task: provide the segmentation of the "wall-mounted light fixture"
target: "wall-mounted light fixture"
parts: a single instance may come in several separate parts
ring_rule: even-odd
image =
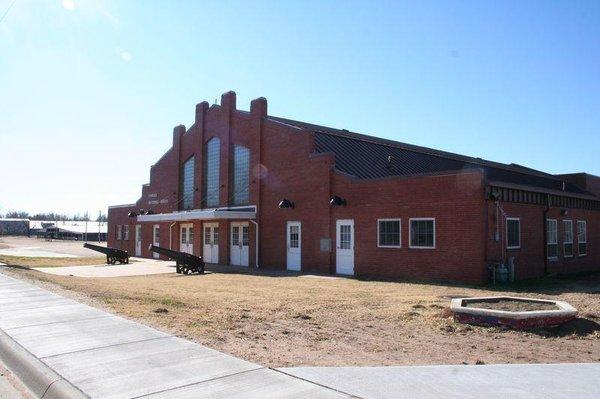
[[[293,208],[295,206],[293,202],[285,198],[278,203],[278,208],[282,209]]]
[[[128,214],[129,219],[130,218],[134,218],[138,216],[138,214],[136,212],[132,211],[131,210]]]
[[[501,195],[501,193],[500,192],[496,190],[492,190],[489,195],[491,200],[495,200],[496,201],[500,199]]]
[[[338,196],[332,196],[329,202],[330,206],[345,206],[347,205],[347,201]]]
[[[566,209],[561,209],[560,213],[561,217],[562,215],[563,217],[568,215],[568,210]]]

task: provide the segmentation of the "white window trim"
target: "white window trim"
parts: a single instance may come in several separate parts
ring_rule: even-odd
[[[122,225],[117,225],[116,240],[118,241],[122,241],[123,239],[123,229]]]
[[[414,249],[436,249],[436,219],[434,218],[409,218],[409,234],[408,238],[409,242],[409,248]],[[412,221],[433,221],[433,246],[429,247],[430,246],[414,246],[411,244],[412,230]]]
[[[578,257],[588,256],[587,255],[587,221],[583,220],[577,220],[577,240],[578,248],[577,246],[578,252]],[[580,241],[579,227],[579,223],[583,223],[584,225],[584,229],[586,238],[585,241]],[[579,251],[579,244],[580,244],[585,242],[586,246],[586,251],[584,254],[580,254]]]
[[[129,241],[129,225],[123,225],[123,240],[125,241]]]
[[[558,223],[557,219],[546,219],[547,223],[547,227],[551,221],[555,222],[556,226],[556,241],[551,243],[548,240],[548,238],[546,238],[546,247],[547,259],[552,260],[557,260],[558,258]],[[551,245],[556,245],[557,247],[557,255],[552,257],[548,256],[548,246]],[[548,233],[546,230],[546,235],[548,235]]]
[[[377,219],[377,247],[380,248],[401,248],[402,246],[402,223],[400,218],[384,218],[380,219]],[[380,245],[380,222],[384,222],[387,221],[395,221],[399,222],[399,245],[395,246],[396,245]]]
[[[520,218],[516,217],[507,217],[506,220],[506,226],[505,230],[506,240],[506,248],[509,250],[521,249],[521,233],[520,222]],[[514,220],[518,221],[518,245],[516,246],[509,246],[508,243],[508,221],[514,221]]]
[[[571,228],[571,240],[570,242],[566,241],[565,242],[563,238],[563,257],[566,258],[572,258],[574,255],[574,244],[573,240],[574,236],[573,225],[573,221],[569,219],[564,219],[562,220],[563,232],[563,236],[564,238],[565,226],[565,222],[570,222]],[[566,255],[565,248],[566,243],[567,244],[571,244],[572,248],[571,253],[571,255]]]

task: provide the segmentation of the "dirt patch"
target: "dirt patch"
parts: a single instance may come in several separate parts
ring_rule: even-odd
[[[455,323],[449,310],[449,298],[456,296],[467,297],[500,295],[548,298],[547,290],[551,287],[554,295],[580,309],[580,314],[600,314],[600,302],[594,293],[600,286],[600,274],[578,279],[560,280],[560,286],[543,284],[530,293],[520,292],[438,285],[365,281],[350,279],[311,279],[302,277],[212,273],[202,276],[183,276],[175,274],[97,279],[57,276],[26,270],[9,269],[9,273],[56,291],[205,345],[271,367],[313,365],[317,366],[394,365],[511,363],[600,362],[600,333],[593,321],[585,319],[564,326],[559,330],[537,331],[515,331],[498,328],[486,328]]]
[[[43,257],[24,257],[18,256],[0,255],[0,262],[9,265],[13,265],[32,268],[39,267],[57,267],[72,266],[93,265],[106,264],[106,256],[75,257],[77,258]]]
[[[463,301],[465,307],[487,309],[492,310],[509,311],[516,312],[533,311],[556,310],[560,310],[555,304],[548,302],[544,302],[510,299],[500,299],[494,300],[490,299],[480,300],[472,299],[474,300],[467,300]]]

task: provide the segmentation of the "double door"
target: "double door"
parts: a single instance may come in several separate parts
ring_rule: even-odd
[[[193,224],[189,223],[190,224],[180,224],[180,251],[188,253],[193,255],[193,241],[194,237]]]
[[[230,244],[230,265],[249,266],[249,222],[232,222],[230,227],[231,231]]]
[[[205,223],[203,227],[204,228],[203,245],[203,258],[206,263],[210,263],[219,264],[219,228],[218,223]]]

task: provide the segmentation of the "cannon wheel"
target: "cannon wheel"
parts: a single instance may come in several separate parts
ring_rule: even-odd
[[[114,257],[108,256],[107,257],[107,264],[115,265],[114,264],[116,263],[116,259]]]

